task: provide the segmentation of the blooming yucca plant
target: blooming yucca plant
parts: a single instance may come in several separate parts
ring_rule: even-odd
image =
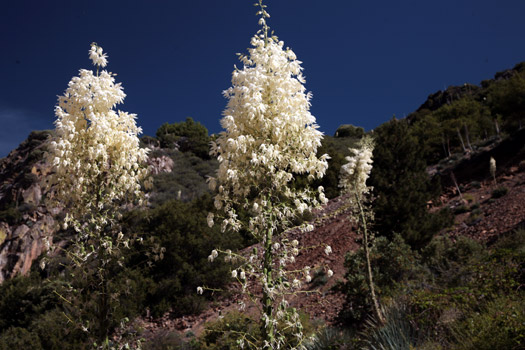
[[[261,0],[258,4],[261,28],[252,39],[248,55],[239,57],[244,66],[241,70],[236,67],[232,75],[232,87],[223,92],[228,101],[221,124],[225,130],[212,145],[211,154],[218,158],[219,166],[216,178],[209,178],[210,189],[218,191],[215,197],[216,214],[210,213],[207,220],[211,227],[217,220],[223,230],[245,228],[261,243],[262,252],[255,250],[247,258],[228,251],[214,250],[208,259],[215,260],[221,252],[225,254],[227,261],[235,259],[240,266],[232,271],[232,277],[242,285],[242,290],[261,306],[263,343],[259,348],[280,348],[285,343],[301,348],[303,343],[303,333],[297,312],[288,306],[285,296],[297,292],[302,283],[311,281],[309,266],[295,271],[286,270],[286,265],[294,262],[301,248],[297,240],[286,238],[282,233],[294,226],[293,221],[304,212],[327,201],[322,186],[315,191],[309,188],[295,189],[294,179],[297,174],[307,174],[309,180],[321,178],[326,172],[328,155],[317,157],[317,149],[321,144],[322,134],[309,110],[311,95],[305,91],[301,65],[293,51],[271,34],[266,23],[269,16]],[[290,342],[279,327],[294,335],[294,342]],[[262,296],[251,295],[249,290],[262,289]],[[312,225],[302,224],[301,229],[309,231],[314,230]],[[246,212],[248,219],[242,220],[238,211]],[[246,337],[239,341],[241,346],[251,341]],[[327,255],[331,252],[330,247],[326,247]],[[204,292],[201,286],[197,292]]]
[[[130,239],[122,234],[118,220],[120,206],[142,199],[141,182],[146,179],[146,187],[152,179],[147,179],[147,170],[144,165],[147,157],[147,149],[140,149],[138,135],[142,129],[136,125],[136,115],[114,110],[116,105],[123,102],[125,96],[121,83],[115,83],[114,75],[106,70],[98,71],[107,65],[107,56],[98,45],[92,44],[89,56],[97,68],[97,72],[81,69],[79,77],[73,77],[55,109],[56,125],[55,133],[49,143],[48,161],[53,165],[54,172],[51,177],[52,193],[51,202],[65,208],[67,213],[62,228],[72,227],[76,232],[74,248],[68,251],[68,256],[97,293],[96,320],[96,338],[100,341],[106,340],[110,321],[108,279],[109,267],[118,261],[120,249],[129,245]]]
[[[370,193],[371,187],[367,186],[366,182],[370,175],[372,169],[374,142],[370,136],[366,135],[359,142],[359,148],[350,148],[349,150],[353,155],[346,157],[347,163],[341,167],[339,186],[341,189],[341,194],[347,196],[353,210],[353,218],[355,217],[359,224],[358,226],[363,236],[363,240],[362,245],[366,256],[368,282],[372,299],[374,304],[374,308],[378,322],[384,323],[385,320],[380,308],[378,300],[375,293],[370,257],[369,246],[371,239],[371,234],[368,229],[368,223],[373,217],[373,213],[367,205],[368,201],[367,195]]]

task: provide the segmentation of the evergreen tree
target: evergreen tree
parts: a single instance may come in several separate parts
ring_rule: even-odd
[[[443,214],[431,214],[427,209],[427,202],[439,192],[439,184],[433,184],[425,170],[426,164],[416,138],[409,133],[408,123],[404,120],[398,120],[394,119],[382,125],[374,131],[376,143],[374,154],[375,165],[371,171],[370,184],[374,187],[375,203],[375,228],[378,234],[392,238],[394,233],[400,233],[407,243],[416,248],[422,246],[429,241],[436,232],[442,227],[443,219]]]
[[[199,157],[205,159],[209,159],[209,145],[210,139],[207,128],[199,122],[195,122],[191,117],[187,117],[184,122],[174,123],[173,124],[165,123],[157,130],[156,135],[162,147],[167,148],[171,148],[176,145],[181,152],[186,152],[190,151]]]

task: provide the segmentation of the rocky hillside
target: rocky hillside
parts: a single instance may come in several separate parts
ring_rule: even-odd
[[[52,169],[44,160],[45,142],[52,131],[32,131],[25,142],[23,142],[5,158],[0,159],[0,283],[19,274],[26,275],[36,259],[52,245],[63,246],[68,242],[67,234],[63,237],[57,237],[56,233],[61,229],[56,220],[60,218],[62,208],[50,208],[46,206],[45,198],[49,195],[46,184],[46,178]],[[157,202],[176,197],[172,192],[176,189],[181,192],[184,187],[174,181],[172,172],[175,166],[188,172],[186,180],[190,179],[194,182],[204,182],[203,177],[190,171],[191,166],[181,165],[187,158],[180,152],[160,149],[152,147],[148,161],[148,165],[157,180],[157,190],[149,194],[152,201]],[[183,198],[190,199],[203,191],[200,189],[192,194],[185,192]],[[176,188],[169,191],[162,187],[167,182]],[[189,187],[188,191],[196,190]]]
[[[485,244],[489,245],[510,232],[525,226],[525,154],[520,157],[510,156],[498,169],[496,183],[488,174],[488,161],[487,154],[499,154],[517,140],[513,139],[479,153],[476,157],[466,157],[448,169],[449,173],[456,171],[461,174],[459,183],[460,193],[455,186],[446,186],[437,205],[433,209],[449,208],[454,215],[454,224],[439,234],[456,240],[460,237],[468,237]],[[333,254],[326,256],[320,247],[298,256],[296,266],[311,266],[313,270],[326,263],[335,272],[329,280],[322,272],[308,285],[304,286],[304,291],[316,291],[310,294],[302,294],[291,299],[289,304],[304,311],[314,319],[322,320],[327,324],[337,324],[339,314],[345,303],[345,295],[335,286],[345,281],[345,257],[348,252],[356,251],[360,246],[355,224],[350,217],[345,198],[337,197],[316,213],[313,221],[315,230],[308,233],[293,230],[291,234],[303,246],[316,246],[325,242],[333,247]],[[168,312],[161,318],[148,317],[141,318],[139,323],[145,330],[144,335],[149,339],[154,339],[172,332],[200,335],[204,331],[206,323],[217,321],[220,317],[238,309],[237,302],[242,296],[235,291],[236,286],[232,285],[233,293],[219,299],[208,309],[201,314],[172,318]],[[253,316],[257,316],[257,307],[251,304],[244,313]],[[468,162],[470,169],[486,169],[480,177],[480,171],[466,172],[464,162]],[[249,247],[244,250],[248,254],[254,247]]]
[[[7,157],[0,160],[0,283],[7,279],[20,273],[25,275],[30,269],[33,262],[52,242],[54,233],[58,227],[55,218],[60,211],[48,209],[43,202],[45,195],[44,184],[46,176],[51,168],[42,161],[45,150],[45,141],[49,135],[49,131],[40,131],[31,133],[26,141],[10,153]]]

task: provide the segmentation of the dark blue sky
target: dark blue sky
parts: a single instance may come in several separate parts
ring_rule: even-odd
[[[251,37],[258,29],[254,0],[121,1],[113,0],[98,1],[12,0],[3,2],[0,17],[0,122],[0,157],[4,156],[24,139],[31,130],[52,128],[57,95],[62,94],[72,76],[77,75],[80,68],[92,69],[88,54],[91,42],[97,42],[109,55],[108,70],[118,74],[117,80],[123,83],[127,97],[120,109],[136,114],[145,134],[153,135],[161,123],[181,121],[190,116],[204,124],[211,133],[220,131],[219,121],[226,102],[221,93],[229,86],[234,63],[240,66],[235,53],[245,53]],[[350,123],[370,129],[395,116],[402,117],[417,109],[431,92],[467,82],[476,84],[525,59],[525,0],[443,0],[437,1],[415,0],[382,1],[360,0],[266,0],[271,17],[268,23],[304,64],[308,90],[313,92],[312,111],[323,131],[331,136],[340,124]]]

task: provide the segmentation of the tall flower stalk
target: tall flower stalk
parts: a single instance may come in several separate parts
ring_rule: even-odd
[[[138,136],[142,129],[136,125],[136,115],[114,110],[115,106],[123,102],[125,96],[121,83],[115,83],[114,74],[101,69],[107,65],[107,56],[99,46],[92,44],[89,55],[98,72],[81,69],[79,76],[72,78],[63,96],[60,96],[56,108],[55,133],[49,144],[48,161],[53,164],[54,170],[51,180],[53,192],[52,203],[65,208],[67,213],[63,225],[64,229],[71,227],[76,231],[73,249],[68,250],[68,255],[77,269],[76,273],[96,292],[96,318],[90,322],[94,329],[87,326],[88,320],[82,320],[82,327],[91,332],[100,343],[106,340],[111,322],[110,307],[109,268],[119,261],[121,249],[129,247],[130,238],[124,236],[120,230],[119,220],[121,205],[142,200],[141,182],[147,178],[147,170],[144,166],[147,156],[147,149],[140,149]],[[86,305],[76,305],[80,311]],[[151,184],[148,178],[146,185]]]
[[[372,158],[374,145],[373,139],[369,136],[364,136],[361,140],[357,149],[350,148],[349,150],[354,155],[346,157],[347,163],[341,167],[340,179],[339,186],[343,195],[347,195],[350,202],[354,210],[354,217],[358,222],[358,226],[363,238],[362,243],[366,259],[368,283],[376,317],[381,324],[385,324],[385,318],[380,308],[378,299],[376,295],[370,259],[370,254],[371,234],[368,229],[368,223],[373,217],[373,213],[367,205],[369,195],[371,188],[365,184],[371,172],[373,162]]]
[[[216,220],[223,229],[247,229],[260,244],[262,252],[255,250],[247,258],[228,251],[213,250],[209,260],[214,260],[222,251],[228,260],[236,260],[239,265],[231,274],[240,283],[245,294],[260,305],[264,348],[280,348],[286,341],[284,332],[293,333],[297,347],[302,347],[303,334],[297,311],[289,307],[286,297],[299,291],[301,283],[310,280],[310,267],[290,271],[285,267],[295,261],[300,249],[298,241],[282,234],[294,225],[294,221],[306,211],[327,201],[321,186],[317,191],[307,188],[297,189],[293,182],[297,174],[307,174],[309,180],[321,178],[326,172],[328,155],[317,157],[317,149],[321,144],[322,134],[309,110],[311,94],[306,92],[302,68],[293,51],[284,47],[284,43],[271,33],[266,21],[270,17],[262,0],[257,3],[260,29],[252,39],[248,55],[240,55],[243,69],[236,68],[232,75],[232,87],[223,92],[228,101],[221,123],[224,130],[212,145],[211,154],[219,159],[219,167],[216,178],[209,178],[210,189],[218,191],[215,197],[216,214],[210,213],[207,221],[212,226]],[[262,296],[252,295],[252,289],[262,289]],[[313,230],[313,225],[303,224],[300,229]],[[239,345],[244,345],[248,338],[244,338]]]
[[[495,184],[497,183],[496,176],[496,160],[492,157],[491,156],[489,163],[489,170]]]

